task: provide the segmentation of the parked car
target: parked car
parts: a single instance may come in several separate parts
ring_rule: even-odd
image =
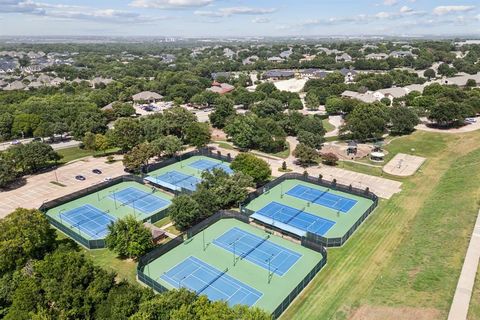
[[[22,143],[18,140],[14,140],[10,143],[13,145],[17,145]]]
[[[85,177],[81,175],[77,175],[76,177],[75,175],[75,179],[80,181],[84,181],[87,179]]]
[[[478,121],[474,118],[466,118],[465,121],[465,123],[472,124],[477,122]]]
[[[94,169],[91,171],[95,174],[102,174],[102,171],[98,169]]]

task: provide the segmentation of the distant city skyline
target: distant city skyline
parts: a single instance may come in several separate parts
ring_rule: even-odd
[[[45,35],[156,36],[194,37],[257,36],[302,36],[347,35],[355,36],[370,35],[412,36],[419,35],[480,35],[480,4],[476,1],[390,0],[338,0],[334,1],[314,0],[173,0],[107,0],[99,1],[87,0],[83,1],[75,0],[0,0],[0,36],[13,35],[23,35],[40,36]]]

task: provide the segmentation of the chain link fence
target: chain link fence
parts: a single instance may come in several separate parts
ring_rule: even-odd
[[[40,206],[39,210],[43,212],[49,222],[55,227],[77,242],[89,249],[105,248],[105,243],[104,239],[88,239],[79,229],[78,231],[67,226],[47,214],[49,210],[78,199],[111,187],[123,182],[136,182],[145,185],[144,180],[140,177],[133,175],[123,175],[100,183],[50,201],[45,202]],[[158,212],[143,219],[142,222],[147,222],[154,223],[168,215],[168,207]]]
[[[340,184],[335,181],[328,181],[303,174],[295,173],[287,173],[261,187],[249,194],[247,198],[240,206],[240,211],[247,216],[251,216],[255,211],[246,208],[250,202],[257,198],[269,190],[277,186],[287,180],[298,180],[303,181],[334,190],[351,194],[368,199],[373,201],[369,207],[355,223],[342,237],[332,238],[327,238],[307,231],[306,236],[300,238],[296,235],[288,233],[289,236],[293,236],[300,239],[305,246],[313,248],[317,246],[334,247],[342,246],[378,205],[378,197],[367,188],[363,190],[350,185],[348,186]],[[275,229],[286,234],[286,231],[279,229]],[[263,225],[265,223],[258,222]]]

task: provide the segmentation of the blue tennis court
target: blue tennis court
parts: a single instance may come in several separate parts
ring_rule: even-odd
[[[334,210],[346,213],[358,202],[356,200],[348,198],[338,195],[324,191],[317,189],[308,187],[304,185],[299,184],[289,190],[286,194],[295,197],[330,208]]]
[[[272,219],[294,227],[298,229],[306,231],[323,236],[331,228],[335,225],[335,222],[330,220],[325,219],[306,212],[303,210],[299,210],[276,202],[272,202],[267,205],[255,213]]]
[[[196,191],[196,186],[202,181],[194,176],[181,173],[177,171],[173,170],[157,176],[151,177],[151,176],[146,179],[158,185],[166,187],[173,190],[179,190],[182,188],[192,191]]]
[[[145,213],[148,214],[157,212],[171,204],[170,200],[163,199],[157,196],[152,192],[149,193],[134,187],[129,187],[108,196],[113,200],[118,201],[122,203],[122,205],[127,205]]]
[[[62,221],[68,222],[71,226],[71,228],[77,228],[94,239],[101,239],[105,237],[108,233],[108,225],[116,221],[116,218],[102,211],[91,205],[87,204],[83,206],[58,214]]]
[[[213,241],[214,244],[226,250],[234,253],[242,258],[270,271],[282,276],[295,264],[302,255],[293,251],[276,244],[268,240],[268,238],[262,238],[236,227],[229,230],[221,236]]]
[[[203,294],[207,295],[209,299],[214,301],[221,300],[227,301],[229,305],[244,304],[250,306],[254,305],[262,295],[262,293],[247,285],[226,274],[228,270],[221,271],[197,258],[191,256],[186,259],[169,270],[160,277],[171,285],[176,288],[184,287],[193,291],[199,294]]]
[[[233,174],[233,170],[227,165],[224,164],[220,162],[217,162],[205,159],[201,159],[189,164],[189,166],[202,171],[208,170],[210,171],[216,168],[219,168],[229,174]]]

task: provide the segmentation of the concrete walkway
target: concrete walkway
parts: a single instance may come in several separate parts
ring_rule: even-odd
[[[449,313],[448,320],[466,320],[468,314],[469,306],[474,284],[480,257],[480,210],[479,212],[466,255],[455,293]]]

